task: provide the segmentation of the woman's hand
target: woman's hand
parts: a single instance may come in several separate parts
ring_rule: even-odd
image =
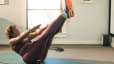
[[[37,25],[29,29],[30,32],[34,32],[35,30],[40,28],[41,24]]]
[[[48,26],[45,26],[45,27],[37,29],[37,30],[33,32],[28,35],[29,40],[31,40],[42,33]]]

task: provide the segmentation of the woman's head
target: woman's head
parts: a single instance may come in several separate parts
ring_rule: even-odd
[[[17,29],[15,25],[11,25],[7,27],[5,31],[6,36],[10,39],[16,37],[20,34],[19,30]]]

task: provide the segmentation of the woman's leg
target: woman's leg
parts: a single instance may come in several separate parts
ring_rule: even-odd
[[[47,39],[45,49],[42,54],[42,56],[40,60],[42,63],[44,61],[47,56],[48,50],[50,47],[52,43],[53,37],[55,36],[49,36]]]
[[[74,13],[72,8],[72,4],[71,0],[65,0],[66,5],[66,9],[67,10],[63,11],[63,16],[66,18],[70,18],[74,16]],[[50,48],[52,41],[52,40],[54,36],[52,35],[51,39],[49,36],[46,43],[47,44],[45,48],[46,48],[43,53],[41,58],[41,62],[42,61],[46,58],[49,47]],[[47,30],[54,34],[58,33],[61,29],[62,27],[62,25],[61,25],[57,28],[53,28],[55,29],[54,33],[52,29],[52,32],[50,28],[50,30]],[[47,33],[49,34],[48,31]],[[62,24],[61,22],[60,24]],[[64,23],[64,22],[63,21],[63,23]],[[56,24],[56,23],[55,22],[55,24]],[[50,26],[51,26],[51,25],[50,24]]]
[[[60,15],[57,19],[50,24],[48,26],[37,39],[43,38],[47,37],[52,34],[54,35],[59,32],[63,25],[66,19],[66,18],[63,17],[63,15]]]
[[[42,56],[43,51],[47,49],[45,49],[46,43],[46,41],[49,36],[52,35],[54,36],[58,31],[59,33],[59,29],[61,29],[66,19],[61,15],[57,18],[57,19],[48,26],[41,34],[42,35],[39,35],[37,39],[32,45],[32,47],[29,52],[25,53],[23,57],[23,60],[28,63],[32,63],[39,59],[39,61]],[[47,42],[50,43],[52,42]]]
[[[41,34],[41,35],[37,37],[37,40],[31,45],[33,46],[30,51],[26,53],[23,57],[23,60],[28,63],[33,64],[33,62],[34,62],[39,59],[41,59],[42,55],[43,52],[44,54],[44,50],[47,55],[47,52],[46,52],[48,48],[48,46],[50,47],[50,45],[47,45],[45,44],[51,44],[52,43],[48,41],[47,43],[46,42],[45,40],[48,40],[48,37],[51,35],[53,35],[53,37],[56,33],[60,32],[59,31],[62,27],[66,19],[66,17],[69,18],[74,16],[74,13],[72,8],[72,4],[70,0],[65,0],[66,5],[66,9],[65,12],[62,13],[64,13],[63,16],[61,15],[56,19],[58,20],[56,20],[49,25]],[[51,41],[52,39],[51,37],[49,40]],[[45,47],[47,46],[47,48]],[[45,56],[44,57],[45,59]]]

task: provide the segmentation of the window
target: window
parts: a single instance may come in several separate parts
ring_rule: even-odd
[[[64,0],[28,0],[28,28],[30,28],[36,25],[41,24],[43,25],[41,27],[45,26],[56,19],[60,14],[60,9],[65,7],[64,4],[65,4]],[[66,31],[65,24],[64,26],[59,34],[56,35],[56,37],[66,37]]]
[[[41,28],[42,27],[45,26],[54,20],[59,16],[61,7],[61,0],[28,0],[28,28],[30,28],[34,26],[35,25],[42,24]]]

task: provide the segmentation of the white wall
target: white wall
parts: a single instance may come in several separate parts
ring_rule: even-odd
[[[73,2],[73,6],[75,13],[75,17],[69,20],[67,20],[66,25],[66,27],[65,27],[67,31],[66,37],[56,38],[54,39],[53,43],[56,44],[100,44],[101,42],[101,38],[103,34],[107,34],[108,32],[108,0],[93,0],[93,3],[89,4],[84,4],[80,3],[80,0],[72,0]],[[21,30],[24,30],[26,27],[26,0],[9,0],[9,4],[7,5],[0,5],[0,19],[0,24],[2,24],[3,20],[1,20],[1,18],[7,20],[7,22],[11,22],[19,26]],[[0,41],[4,39],[5,39],[4,35],[2,34],[0,34]],[[5,29],[0,29],[0,30],[4,30]],[[4,42],[0,42],[1,44]]]
[[[62,38],[54,39],[56,40],[53,42],[58,43],[62,44],[60,43],[75,44],[101,44],[101,38],[103,34],[107,34],[108,32],[108,1],[110,0],[93,0],[93,3],[89,4],[84,4],[80,3],[80,0],[72,0],[73,2],[73,7],[75,11],[75,18],[73,18],[70,20],[68,20],[67,25],[67,36],[66,38]]]
[[[111,29],[110,31],[113,35],[114,33],[114,0],[111,0],[111,27],[110,25]],[[114,38],[113,36],[111,45],[114,49]]]
[[[113,8],[114,4],[114,0],[111,0],[111,22],[110,26],[111,24],[110,29],[110,31],[113,35],[114,33],[114,27],[113,29],[114,25],[114,6]]]
[[[21,31],[24,30],[25,30],[26,24],[26,0],[7,0],[5,1],[9,3],[8,4],[2,5],[0,5],[0,44],[5,44],[3,43],[7,44],[8,43],[4,33],[4,31],[6,27],[9,23],[11,24],[15,24],[19,27]]]

